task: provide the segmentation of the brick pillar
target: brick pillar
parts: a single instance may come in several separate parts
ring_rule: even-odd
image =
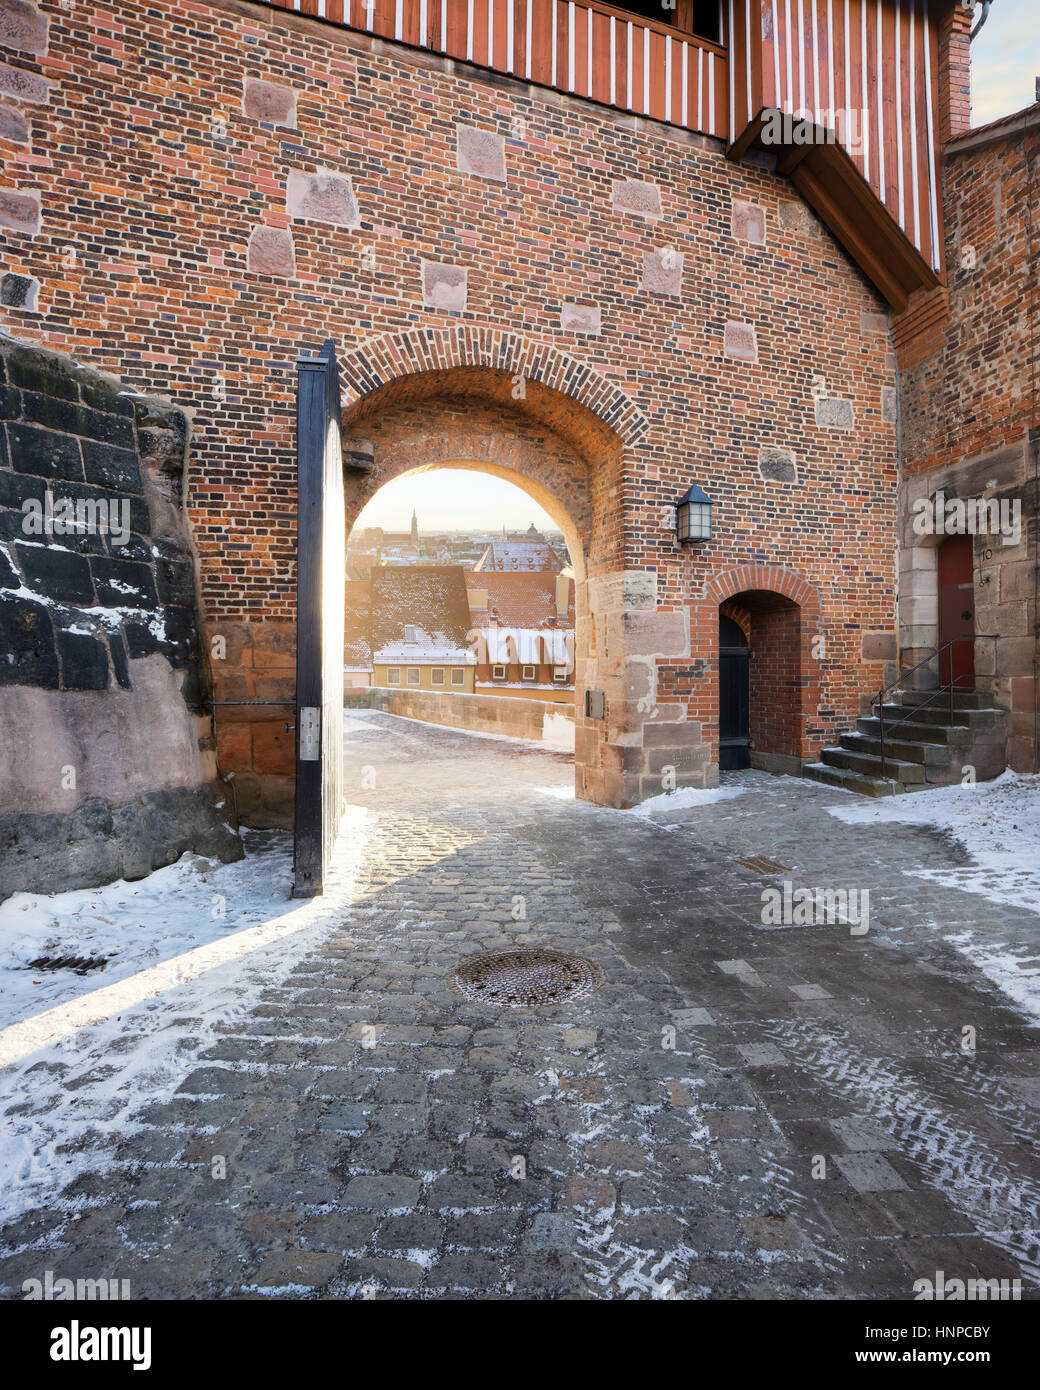
[[[966,133],[971,128],[970,45],[969,35],[973,20],[973,7],[965,7],[961,0],[956,1],[943,20],[940,29],[939,54],[939,125],[940,139],[943,144],[959,135]]]

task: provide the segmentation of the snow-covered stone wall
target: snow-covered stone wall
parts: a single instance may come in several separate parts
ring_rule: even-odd
[[[191,426],[186,414],[169,403],[121,390],[118,381],[60,355],[0,337],[0,686],[0,898],[20,889],[54,891],[142,875],[193,848],[225,859],[240,857],[240,844],[220,813],[210,717],[203,710],[194,558],[180,495]]]

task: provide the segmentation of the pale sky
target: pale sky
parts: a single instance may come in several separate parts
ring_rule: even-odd
[[[972,44],[972,119],[975,126],[983,125],[1029,106],[1035,99],[1035,78],[1040,75],[1040,0],[993,0],[986,23]],[[976,20],[981,14],[981,6],[976,11]]]
[[[436,469],[430,472],[398,478],[384,485],[360,514],[356,528],[377,527],[393,531],[406,531],[410,528],[413,506],[417,513],[420,530],[437,531],[481,529],[500,531],[504,524],[509,530],[526,529],[533,523],[538,530],[558,530],[556,524],[527,493],[505,480],[476,471],[452,469]]]

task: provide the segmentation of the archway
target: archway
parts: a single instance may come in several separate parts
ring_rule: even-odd
[[[376,385],[370,360],[361,376],[373,387],[344,410],[343,431],[348,468],[345,491],[348,529],[378,490],[391,480],[436,469],[474,470],[507,480],[524,490],[552,519],[565,538],[575,578],[574,652],[575,794],[589,800],[617,801],[616,770],[604,751],[609,730],[603,717],[586,711],[584,691],[591,682],[603,685],[624,662],[623,648],[597,654],[594,649],[592,599],[597,580],[618,569],[619,500],[625,439],[610,419],[638,438],[642,421],[623,395],[598,375],[560,353],[505,336],[448,334],[435,354],[428,334],[405,346],[399,338],[381,367]],[[454,366],[442,365],[449,346],[457,355],[476,354],[485,337],[494,340],[482,353],[498,365],[464,361]],[[404,373],[402,357],[423,350],[426,369]],[[350,368],[358,376],[356,357]]]
[[[715,722],[717,730],[720,769],[733,764],[731,749],[742,746],[733,730],[732,694],[725,689],[722,664],[734,658],[721,642],[723,628],[729,636],[728,647],[736,651],[739,636],[748,647],[746,731],[747,760],[743,765],[767,771],[799,775],[804,762],[817,754],[818,742],[819,669],[822,652],[814,648],[822,627],[819,593],[805,576],[779,566],[747,565],[715,576],[705,584],[705,599],[716,605],[719,640]]]

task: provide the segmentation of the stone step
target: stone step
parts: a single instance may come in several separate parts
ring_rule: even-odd
[[[992,728],[995,722],[1004,717],[1004,711],[992,707],[981,710],[957,708],[950,710],[947,706],[915,706],[910,722],[949,726],[959,726],[975,730],[984,730]],[[909,711],[907,706],[886,703],[882,708],[887,726],[907,717]]]
[[[860,776],[849,771],[822,763],[816,763],[803,766],[803,775],[808,778],[817,782],[874,797],[887,796],[900,793],[904,790],[903,785],[893,781]]]
[[[822,749],[820,757],[824,764],[854,773],[863,777],[895,780],[905,784],[925,781],[924,763],[897,759],[892,756],[886,756],[883,769],[881,757],[864,752],[858,752],[839,747]]]
[[[948,744],[924,740],[920,741],[892,740],[886,737],[884,744],[886,760],[896,759],[901,761],[933,765],[949,765],[953,752]],[[839,742],[841,748],[850,752],[880,757],[882,750],[882,739],[860,731],[840,735]]]
[[[964,747],[970,745],[973,737],[968,726],[953,725],[924,724],[910,721],[889,732],[889,723],[886,719],[886,744],[890,737],[898,741],[954,747]],[[859,717],[856,722],[856,727],[859,732],[871,738],[880,738],[881,721],[874,717]]]
[[[893,693],[892,698],[907,706],[923,704],[929,702],[937,706],[943,704],[949,707],[950,693],[945,693],[940,695],[933,691],[901,690]],[[970,709],[991,709],[993,704],[992,696],[987,692],[971,690],[953,692],[953,704],[955,708]]]

